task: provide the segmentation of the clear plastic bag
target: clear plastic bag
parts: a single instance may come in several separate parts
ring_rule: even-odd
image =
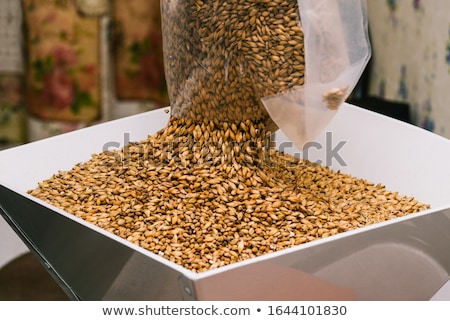
[[[167,86],[173,117],[190,119],[195,122],[213,121],[238,123],[248,120],[265,124],[268,131],[274,131],[280,127],[298,148],[318,135],[334,115],[339,104],[344,101],[356,84],[370,56],[367,33],[365,0],[257,0],[253,1],[225,0],[202,1],[198,0],[162,0],[161,4],[164,60]]]
[[[261,97],[269,96],[303,83],[304,60],[303,55],[303,34],[300,28],[298,6],[297,0],[267,1],[214,0],[210,1],[186,0],[161,0],[164,62],[167,86],[173,116],[177,118],[186,118],[196,122],[210,121],[239,123],[247,120],[266,124],[271,131],[277,129],[261,101]]]
[[[272,119],[293,143],[298,148],[302,149],[304,145],[318,136],[335,115],[340,104],[346,100],[356,85],[370,58],[371,50],[368,36],[366,0],[298,0],[304,37],[305,57],[305,82],[303,86],[272,96],[262,97],[262,101]]]

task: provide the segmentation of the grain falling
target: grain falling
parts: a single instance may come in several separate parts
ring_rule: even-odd
[[[39,184],[30,194],[124,239],[195,272],[205,271],[362,227],[424,210],[430,207],[412,198],[387,190],[384,186],[338,172],[326,167],[279,152],[270,147],[270,133],[265,122],[244,121],[240,123],[216,121],[195,122],[190,119],[171,117],[167,125],[158,132],[139,142],[133,142],[116,151],[107,151],[92,155],[90,160],[77,164],[69,171],[61,171]]]
[[[304,43],[297,0],[252,0],[246,1],[232,0],[222,1],[185,0],[176,2],[176,6],[170,1],[162,1],[162,24],[166,78],[173,115],[178,118],[187,118],[197,122],[205,120],[220,120],[234,122],[241,122],[248,120],[265,122],[269,129],[273,130],[277,128],[262,104],[260,98],[281,93],[304,84]]]

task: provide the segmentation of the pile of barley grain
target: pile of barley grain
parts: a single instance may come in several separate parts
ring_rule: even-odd
[[[423,210],[429,207],[410,197],[404,197],[381,186],[276,151],[265,147],[270,133],[262,123],[254,123],[248,120],[239,124],[220,122],[195,123],[190,120],[171,118],[166,127],[142,141],[132,143],[122,149],[94,154],[89,161],[78,164],[68,171],[60,171],[28,193],[191,270],[199,272],[287,248],[310,241]]]
[[[297,0],[216,0],[210,1],[196,0],[175,1],[162,1],[162,24],[166,78],[173,116],[200,122],[206,120],[223,120],[237,123],[248,119],[256,122],[264,121],[273,131],[276,127],[259,98],[283,92],[293,87],[304,85],[304,43]]]

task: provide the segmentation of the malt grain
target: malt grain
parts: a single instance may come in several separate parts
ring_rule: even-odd
[[[191,120],[172,117],[167,125],[157,133],[140,142],[133,142],[121,149],[94,154],[89,161],[77,164],[69,171],[62,171],[42,182],[30,194],[195,272],[201,272],[347,231],[424,210],[429,206],[409,197],[388,190],[382,185],[373,183],[267,148],[270,135],[265,123],[255,123],[249,120],[239,123],[208,121],[196,124]]]

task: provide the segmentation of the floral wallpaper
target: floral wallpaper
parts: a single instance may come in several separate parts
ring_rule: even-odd
[[[450,139],[450,2],[446,0],[420,1],[422,0],[367,0],[368,5],[369,23],[373,53],[370,80],[369,94],[393,101],[405,102],[410,105],[413,123]]]
[[[160,7],[160,0],[129,0],[127,1],[114,1],[112,8],[113,46],[115,90],[118,99],[151,100],[160,103],[163,107],[169,104],[167,89],[165,81],[162,48],[162,41]]]
[[[13,74],[0,74],[0,144],[19,144],[25,142],[25,112],[23,94],[23,82],[20,76]]]
[[[95,124],[152,110],[169,104],[163,68],[162,42],[159,0],[133,0],[121,1],[99,0],[0,0],[0,149],[61,134]]]
[[[98,118],[100,113],[99,55],[99,20],[81,17],[72,1],[63,0],[53,1],[23,0],[23,8],[27,33],[26,41],[27,45],[27,106],[30,112],[39,118],[70,121],[92,121]]]
[[[22,19],[20,13],[20,4],[15,0],[0,0],[0,149],[4,146],[8,147],[25,142],[25,114],[24,89],[22,52],[21,50],[20,39]]]

